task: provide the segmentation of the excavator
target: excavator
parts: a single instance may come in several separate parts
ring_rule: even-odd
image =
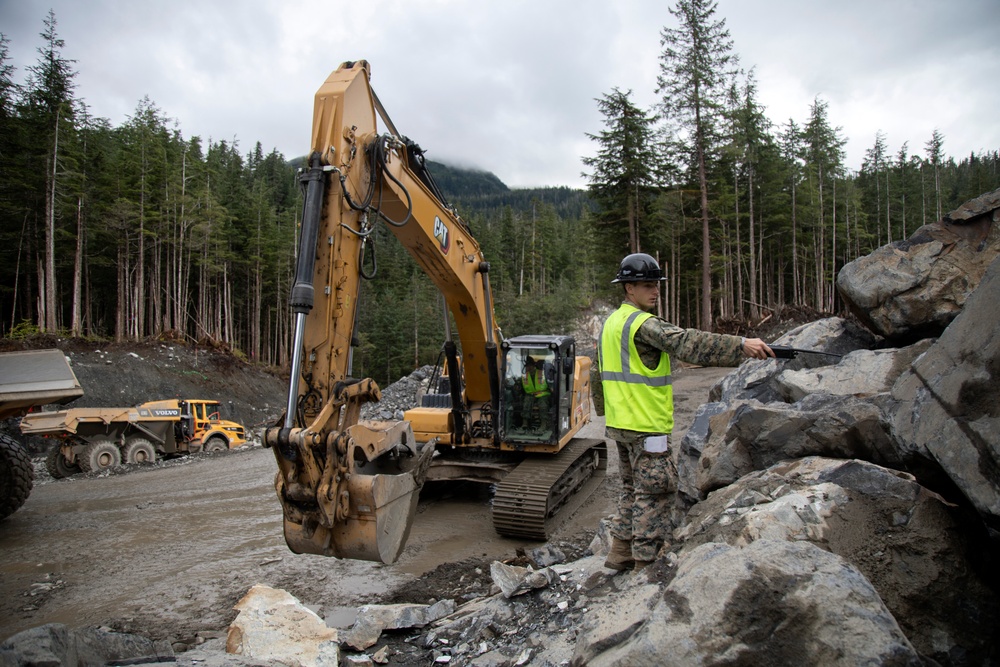
[[[284,538],[292,552],[391,563],[402,553],[414,518],[420,491],[426,481],[464,480],[495,485],[491,518],[500,535],[544,541],[560,509],[568,510],[603,480],[608,458],[604,439],[578,437],[590,417],[590,358],[577,354],[575,339],[565,335],[527,335],[505,338],[495,320],[488,263],[469,226],[446,201],[430,174],[422,148],[398,132],[372,88],[368,61],[343,62],[327,79],[315,95],[310,154],[300,173],[304,201],[295,273],[290,299],[294,323],[288,396],[282,419],[266,431],[264,441],[276,458],[275,490],[282,506]],[[420,403],[395,422],[360,422],[361,406],[380,399],[380,389],[372,378],[352,378],[352,348],[355,344],[361,280],[373,278],[372,235],[378,224],[385,224],[444,297],[446,308],[442,369]]]

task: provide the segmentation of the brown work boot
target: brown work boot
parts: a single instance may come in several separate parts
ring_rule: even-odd
[[[617,538],[613,538],[612,545],[603,567],[618,571],[622,571],[627,569],[633,567],[635,562],[632,556],[631,549],[631,542]]]
[[[654,562],[652,561],[647,561],[638,560],[634,561],[633,572],[639,572]]]

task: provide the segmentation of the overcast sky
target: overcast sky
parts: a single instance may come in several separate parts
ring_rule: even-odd
[[[65,57],[75,61],[77,93],[96,115],[121,125],[145,95],[190,138],[237,141],[245,154],[260,140],[266,153],[275,147],[289,159],[308,151],[313,95],[329,73],[345,60],[367,59],[372,65],[372,84],[398,130],[423,146],[431,159],[488,169],[511,187],[558,186],[585,187],[581,157],[594,154],[595,145],[586,135],[604,129],[595,99],[615,88],[632,91],[632,101],[648,111],[654,103],[661,28],[674,25],[667,0],[355,0],[173,0],[0,0],[0,31],[9,38],[10,60],[19,83],[37,59],[45,15],[53,8]],[[910,154],[924,154],[924,145],[936,128],[945,135],[944,152],[959,159],[973,152],[1000,149],[1000,0],[719,0],[717,16],[725,19],[743,68],[756,68],[760,101],[775,124],[807,121],[809,106],[817,96],[828,103],[829,120],[847,140],[846,165],[856,170],[881,129],[893,154],[907,141]]]

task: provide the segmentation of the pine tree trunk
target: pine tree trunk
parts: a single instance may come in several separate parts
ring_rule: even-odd
[[[78,196],[77,209],[77,235],[74,262],[72,298],[72,311],[71,334],[78,337],[82,335],[81,308],[83,251],[84,243],[84,230],[82,214],[82,196]]]
[[[836,282],[837,262],[837,204],[837,191],[836,187],[837,183],[837,179],[833,178],[833,193],[831,233],[831,257],[830,255],[831,266],[830,273],[831,279],[827,287],[827,312],[834,312],[835,300],[835,293],[834,286]]]
[[[743,267],[739,198],[738,171],[734,178],[735,205],[736,237],[736,278],[735,313],[742,318],[744,311],[744,300]],[[752,227],[752,215],[751,217],[751,229]]]
[[[43,289],[44,324],[43,329],[48,332],[55,332],[57,327],[56,306],[55,294],[56,290],[55,279],[55,251],[54,246],[56,207],[56,181],[58,161],[60,110],[57,110],[55,124],[53,150],[51,157],[50,167],[47,171],[48,184],[46,196],[45,259],[45,269]]]
[[[749,260],[750,264],[749,276],[750,282],[750,316],[753,321],[759,317],[759,313],[757,304],[761,302],[758,295],[755,225],[754,217],[755,215],[754,205],[753,178],[753,170],[751,169],[748,175],[749,223],[749,246],[750,256]]]
[[[890,174],[890,171],[888,168],[886,171],[886,244],[892,243],[891,220],[890,184],[889,178]]]
[[[791,190],[791,214],[792,232],[791,236],[792,252],[792,298],[794,303],[799,304],[802,302],[802,295],[799,290],[800,275],[799,268],[797,241],[796,191],[796,185],[793,178]]]
[[[702,232],[702,273],[701,277],[702,287],[700,328],[706,331],[711,331],[712,325],[711,292],[712,292],[711,265],[710,231],[708,209],[708,189],[703,142],[699,136],[696,149],[697,153],[700,193]]]
[[[127,274],[127,254],[124,250],[123,243],[121,240],[118,245],[117,254],[117,290],[118,300],[116,311],[115,340],[120,343],[125,339],[125,328],[127,320],[126,308],[128,303]]]
[[[144,225],[145,221],[147,176],[146,171],[145,142],[143,142],[142,155],[142,167],[139,210],[139,230],[137,268],[137,274],[135,282],[135,317],[134,334],[135,340],[140,340],[145,332],[145,234]]]
[[[25,232],[27,224],[28,215],[26,212],[22,226],[22,230],[19,239],[17,256],[15,266],[13,292],[11,316],[10,324],[12,329],[17,323],[18,284],[20,277],[20,262],[25,236]],[[30,285],[27,291],[30,294]]]
[[[639,243],[636,222],[635,205],[632,197],[626,197],[627,220],[629,231],[629,243],[630,253],[635,253],[639,252]]]
[[[822,309],[823,299],[823,279],[825,263],[824,251],[825,239],[824,188],[824,175],[821,165],[818,170],[818,224],[819,238],[815,240],[815,258],[816,262],[815,271],[815,305],[817,309]]]

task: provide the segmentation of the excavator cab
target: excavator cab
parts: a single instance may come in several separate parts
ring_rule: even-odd
[[[500,419],[499,428],[501,441],[509,443],[546,444],[556,445],[564,434],[569,430],[575,360],[575,341],[569,336],[544,336],[533,335],[510,338],[502,342],[503,357],[501,371]]]

